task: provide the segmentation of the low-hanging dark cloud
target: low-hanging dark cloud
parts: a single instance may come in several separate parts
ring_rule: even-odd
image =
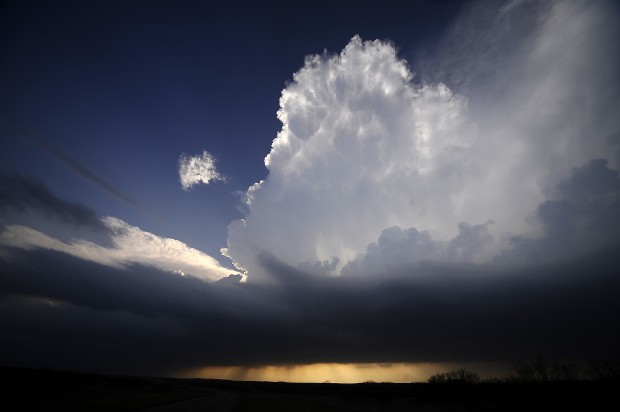
[[[615,326],[620,309],[619,248],[615,248],[563,263],[510,271],[492,267],[470,267],[423,264],[401,268],[389,276],[362,279],[323,277],[290,266],[269,255],[261,255],[261,264],[274,281],[269,284],[226,282],[207,283],[197,279],[136,265],[129,270],[118,270],[51,251],[13,250],[11,261],[0,261],[0,323],[4,332],[0,342],[3,364],[39,367],[43,366],[120,373],[149,373],[166,374],[207,365],[246,365],[339,362],[450,362],[508,361],[535,355],[576,359],[612,355],[620,343],[620,334]]]

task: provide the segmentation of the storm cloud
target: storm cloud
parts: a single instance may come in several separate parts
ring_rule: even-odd
[[[12,261],[1,261],[2,307],[0,318],[4,332],[1,340],[4,364],[82,369],[110,372],[171,374],[207,365],[280,365],[328,362],[503,362],[536,355],[570,359],[614,355],[620,340],[613,316],[619,309],[618,248],[563,264],[509,272],[491,268],[417,264],[414,277],[395,269],[389,276],[362,279],[318,277],[288,265],[268,255],[261,255],[261,266],[275,280],[269,284],[226,282],[207,283],[198,279],[136,265],[129,270],[118,270],[52,251],[14,251]]]
[[[401,236],[418,245],[409,255],[442,261],[489,262],[511,248],[516,237],[541,237],[544,228],[538,223],[539,206],[551,199],[554,188],[576,168],[584,167],[594,159],[604,159],[612,170],[617,170],[619,107],[616,9],[607,3],[558,2],[544,3],[524,1],[508,5],[476,4],[464,14],[435,53],[411,64],[422,72],[417,77],[390,42],[353,37],[341,53],[310,56],[281,95],[278,117],[283,124],[265,160],[268,176],[248,189],[246,196],[247,214],[229,226],[228,246],[224,251],[240,269],[247,270],[250,281],[265,278],[256,256],[265,251],[295,267],[322,266],[324,273],[335,275],[353,270],[361,256],[373,242],[381,248]]]
[[[267,279],[263,282],[243,282],[240,274],[232,274],[212,283],[140,259],[115,266],[69,251],[35,244],[0,243],[0,322],[4,333],[0,339],[1,364],[118,373],[173,375],[187,373],[203,366],[250,366],[324,363],[413,362],[505,362],[540,355],[551,358],[580,359],[615,356],[620,341],[615,314],[620,313],[620,244],[614,235],[620,228],[616,212],[620,195],[620,177],[601,159],[576,169],[556,189],[553,198],[540,205],[536,216],[544,234],[531,238],[515,238],[513,248],[488,263],[463,263],[462,257],[478,250],[475,246],[489,242],[488,223],[477,226],[460,225],[459,234],[447,242],[434,240],[429,234],[413,229],[390,228],[338,277],[324,276],[326,263],[297,268],[264,251],[256,259]],[[593,232],[601,242],[585,249]],[[575,224],[591,229],[575,231]]]
[[[265,159],[268,176],[248,189],[244,197],[246,216],[229,224],[227,255],[240,272],[228,269],[213,258],[177,240],[158,236],[114,217],[100,218],[87,206],[62,200],[34,180],[18,177],[2,178],[0,197],[0,327],[0,364],[134,374],[174,374],[206,366],[293,365],[332,362],[508,362],[533,356],[574,360],[617,356],[620,345],[620,255],[619,94],[617,45],[618,12],[609,2],[549,2],[517,1],[500,5],[484,3],[468,8],[437,49],[408,64],[393,43],[354,36],[340,53],[309,56],[281,94],[278,116],[283,125]],[[35,211],[45,219],[76,229],[64,238],[28,214]],[[84,231],[99,227],[108,244]]]

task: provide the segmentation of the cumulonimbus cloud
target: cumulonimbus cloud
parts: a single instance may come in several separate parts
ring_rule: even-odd
[[[178,166],[178,171],[181,185],[184,190],[188,190],[195,185],[200,184],[208,184],[213,181],[224,180],[224,178],[217,170],[215,164],[216,160],[208,151],[204,150],[202,154],[194,156],[183,154],[179,157]]]
[[[496,52],[486,64],[500,71],[485,84],[480,68],[466,55],[473,45],[460,51],[463,66],[449,69],[472,81],[459,83],[458,94],[441,82],[412,83],[413,74],[390,42],[364,41],[356,35],[340,54],[310,56],[281,95],[278,117],[283,124],[265,160],[270,175],[247,190],[247,215],[229,226],[228,247],[222,251],[257,280],[265,274],[256,257],[265,251],[292,266],[318,268],[326,273],[339,274],[348,262],[362,262],[370,245],[405,236],[411,245],[426,244],[430,248],[408,251],[419,255],[424,250],[434,250],[421,258],[486,262],[512,248],[515,235],[530,238],[543,235],[545,228],[537,217],[538,206],[549,200],[552,190],[574,170],[594,159],[606,159],[611,170],[619,167],[617,136],[620,125],[617,114],[618,92],[609,88],[609,82],[616,83],[618,63],[614,53],[617,22],[605,3],[587,5],[576,2],[560,2],[538,6],[530,2],[521,2],[478,17],[486,20],[459,29],[470,31],[482,26],[491,30],[484,36]],[[497,23],[509,19],[529,22],[527,34],[521,31],[523,24],[507,27]],[[449,253],[451,241],[459,240],[462,254]],[[511,40],[509,49],[493,43],[493,39]],[[467,228],[479,228],[478,236],[466,236]],[[431,247],[442,244],[441,253]],[[408,255],[406,250],[391,257]]]
[[[211,283],[196,279],[214,261],[199,259],[180,242],[155,236],[114,218],[103,219],[108,246],[82,240],[61,240],[14,222],[0,232],[0,327],[0,363],[11,365],[140,374],[173,373],[200,365],[262,365],[329,362],[499,362],[538,355],[553,358],[583,360],[594,356],[617,357],[620,335],[617,325],[620,311],[620,214],[618,72],[613,52],[618,36],[617,13],[608,13],[604,2],[514,2],[481,16],[468,14],[454,36],[467,41],[448,48],[449,61],[439,52],[438,81],[413,86],[410,71],[388,42],[353,40],[340,55],[311,57],[283,93],[280,115],[284,125],[268,157],[269,176],[247,192],[248,216],[230,226],[228,254],[248,272],[249,283],[236,274]],[[40,187],[19,184],[4,192],[5,210],[36,209],[71,225],[92,227],[93,210],[57,199]],[[272,283],[251,282],[262,275],[271,277]],[[199,260],[198,270],[183,265]],[[176,276],[177,269],[195,276]],[[334,278],[315,274],[342,274]]]

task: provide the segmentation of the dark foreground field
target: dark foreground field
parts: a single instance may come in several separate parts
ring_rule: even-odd
[[[552,410],[572,409],[591,410],[603,410],[603,406],[616,404],[620,384],[616,381],[600,381],[515,384],[501,383],[459,384],[430,384],[422,383],[402,384],[380,383],[342,384],[304,384],[140,377],[109,376],[42,370],[1,368],[3,411],[133,411],[184,412],[207,411],[292,411],[296,412],[315,411],[519,411],[548,408]]]

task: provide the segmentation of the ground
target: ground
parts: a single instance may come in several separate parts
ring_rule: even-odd
[[[619,381],[591,382],[566,382],[527,384],[490,383],[453,385],[417,383],[405,384],[381,383],[339,384],[305,384],[262,382],[242,382],[219,380],[110,376],[57,371],[8,368],[0,368],[5,404],[11,405],[9,411],[90,411],[196,412],[299,411],[348,411],[352,412],[381,411],[520,411],[548,408],[554,410],[569,409],[598,410],[614,402],[620,386]]]

